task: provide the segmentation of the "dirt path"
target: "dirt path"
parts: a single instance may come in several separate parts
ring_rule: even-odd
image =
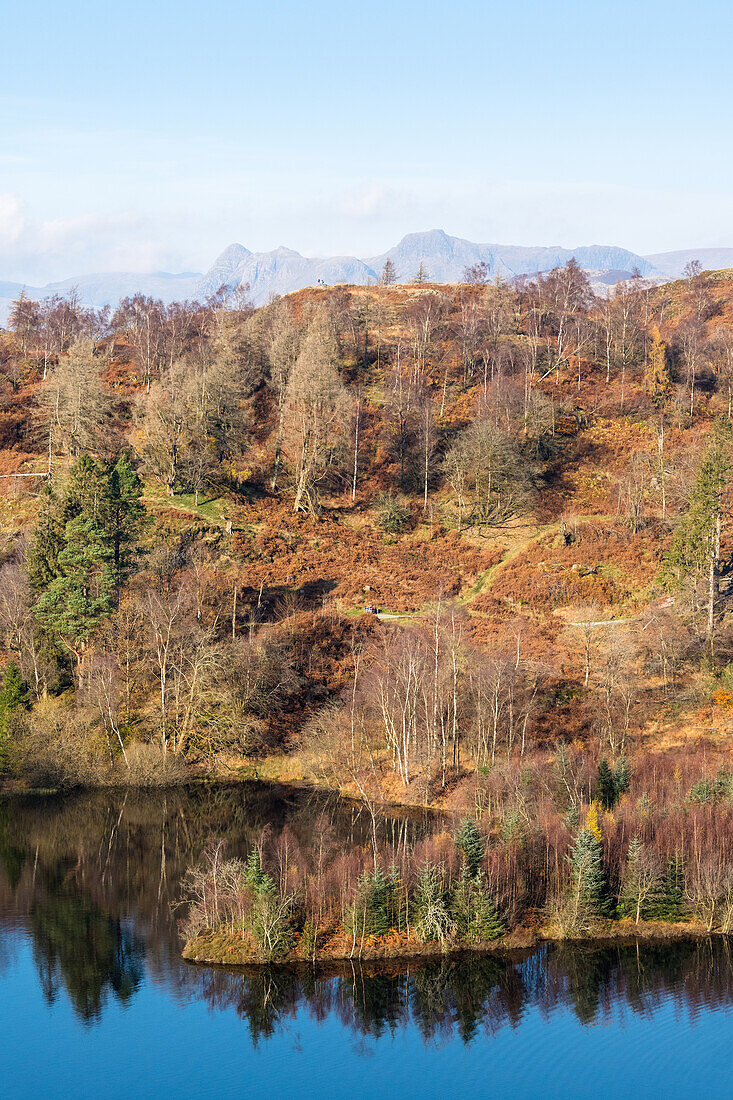
[[[510,538],[510,543],[506,548],[502,558],[479,576],[471,587],[456,599],[457,605],[463,607],[472,615],[481,615],[485,613],[472,610],[471,605],[481,594],[489,591],[502,569],[548,534],[559,534],[562,529],[562,520],[557,522],[534,527],[531,534],[516,541],[511,536],[511,532],[520,528],[508,528],[503,538]],[[394,613],[387,611],[379,612],[377,617],[382,621],[406,620],[413,621],[433,613],[435,604],[433,600],[414,612]],[[591,521],[608,522],[616,517],[609,515],[590,514],[575,517],[574,523],[581,524]],[[604,622],[597,625],[610,625]]]

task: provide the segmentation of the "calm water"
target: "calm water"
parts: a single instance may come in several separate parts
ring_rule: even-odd
[[[180,961],[174,902],[181,874],[211,836],[226,836],[230,854],[243,854],[268,822],[287,830],[294,850],[326,833],[335,844],[364,842],[367,825],[341,808],[259,787],[187,792],[0,800],[0,1097],[351,1097],[733,1097],[733,946],[721,940],[659,948],[627,946],[604,949],[542,947],[521,957],[394,968],[377,974],[350,968],[325,979],[278,969],[248,973],[193,967]],[[385,828],[420,833],[420,820],[387,823]]]

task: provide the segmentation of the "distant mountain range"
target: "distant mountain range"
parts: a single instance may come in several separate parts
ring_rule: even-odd
[[[576,248],[512,246],[476,243],[446,234],[442,229],[406,235],[395,247],[380,255],[363,259],[351,256],[311,258],[283,246],[268,252],[252,252],[240,244],[229,244],[205,274],[156,272],[149,274],[118,272],[74,277],[42,287],[25,286],[26,294],[39,300],[55,294],[64,295],[74,286],[83,305],[92,306],[116,305],[120,298],[139,292],[169,302],[187,299],[201,299],[225,286],[231,294],[241,285],[249,284],[251,299],[259,306],[270,299],[317,283],[362,285],[377,281],[387,259],[393,263],[397,282],[410,282],[422,263],[431,282],[460,282],[466,268],[483,261],[492,277],[498,275],[508,278],[548,271],[574,257],[599,291],[631,276],[636,268],[643,276],[660,282],[680,277],[687,263],[697,258],[705,269],[733,268],[733,248],[692,249],[643,256],[615,246],[590,245]],[[20,283],[0,282],[0,324],[5,324],[11,303],[23,289]]]
[[[432,282],[460,282],[467,267],[484,261],[491,276],[500,275],[508,278],[550,270],[574,257],[581,267],[602,281],[605,274],[612,271],[620,278],[628,278],[637,266],[643,275],[653,277],[660,273],[646,259],[627,250],[611,246],[587,246],[571,249],[556,247],[529,247],[480,244],[450,236],[441,230],[406,235],[395,247],[380,255],[363,259],[353,257],[307,258],[296,252],[282,247],[268,253],[253,253],[239,244],[230,245],[218,258],[200,282],[200,294],[210,294],[223,285],[232,289],[249,283],[251,299],[257,304],[265,303],[273,294],[283,294],[322,281],[327,284],[365,284],[378,280],[387,259],[394,265],[396,282],[410,282],[422,264]]]

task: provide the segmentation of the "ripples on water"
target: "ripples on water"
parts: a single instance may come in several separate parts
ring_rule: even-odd
[[[12,798],[0,803],[0,1091],[3,1096],[162,1096],[166,1095],[367,1096],[632,1096],[733,1095],[733,1076],[729,1072],[733,993],[733,951],[723,938],[666,945],[545,946],[512,958],[495,955],[371,969],[348,965],[325,975],[279,967],[237,971],[189,966],[182,961],[174,911],[181,876],[212,835],[227,837],[231,854],[244,854],[266,824],[286,825],[297,843],[307,845],[327,827],[344,844],[364,843],[368,824],[344,807],[262,786],[149,794],[108,793],[59,798]],[[419,835],[423,821],[388,821],[384,828]]]

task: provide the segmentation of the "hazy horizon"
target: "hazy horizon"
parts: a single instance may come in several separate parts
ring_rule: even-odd
[[[721,0],[702,0],[693,23],[687,3],[622,0],[609,21],[604,11],[572,0],[528,0],[520,7],[471,2],[454,5],[377,0],[366,9],[346,9],[330,0],[308,7],[286,0],[265,7],[214,0],[206,8],[163,0],[152,8],[139,0],[106,10],[34,0],[7,21],[2,85],[3,137],[0,154],[0,278],[41,285],[83,272],[203,271],[229,242],[239,241],[255,252],[285,245],[307,256],[378,255],[408,232],[435,226],[472,241],[524,245],[605,243],[647,254],[684,248],[723,247],[733,241],[733,154],[727,141],[731,84],[727,50],[733,14]]]

